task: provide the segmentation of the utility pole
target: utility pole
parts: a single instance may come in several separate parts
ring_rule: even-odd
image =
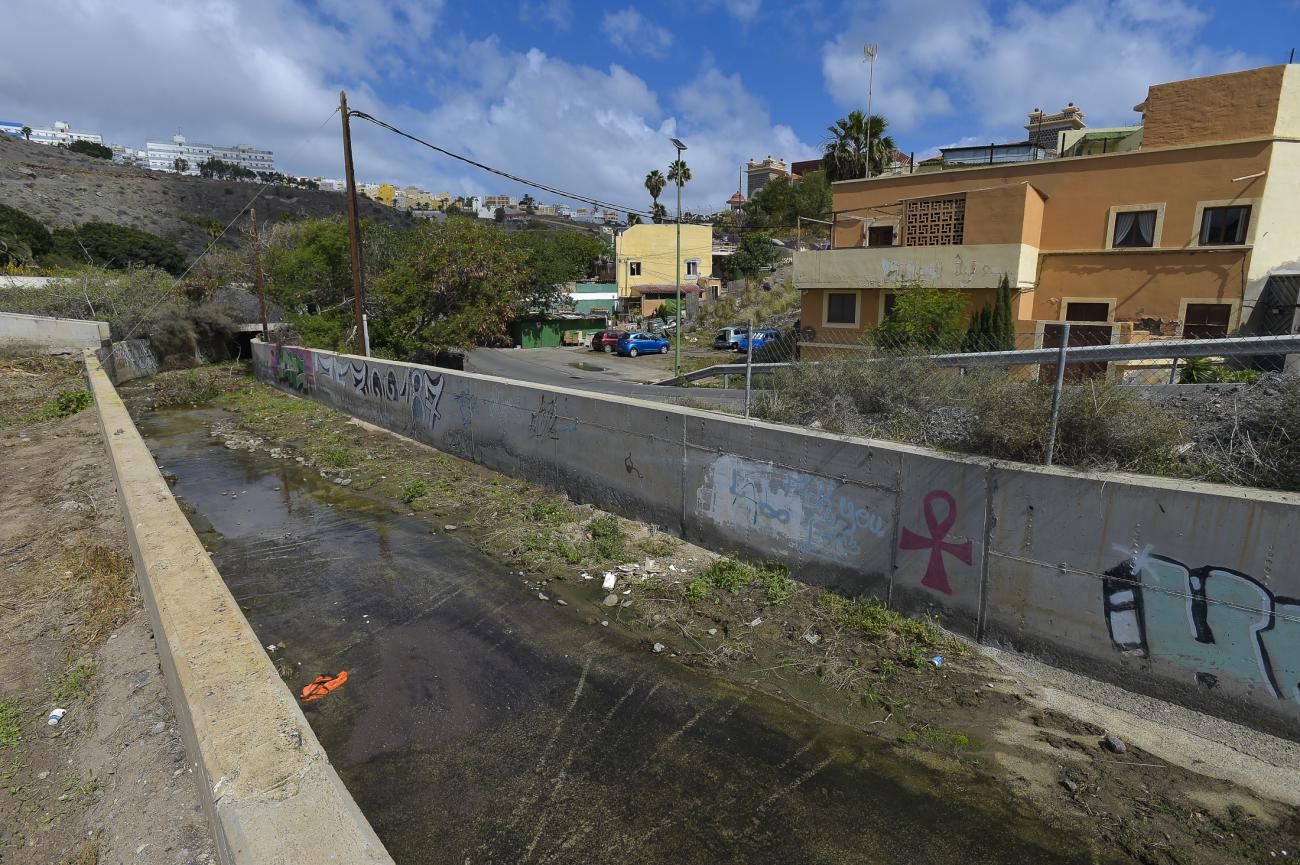
[[[260,255],[260,248],[255,207],[250,209],[250,228],[253,251],[255,287],[259,303],[263,341],[269,341],[268,310],[264,290],[264,281]]]
[[[349,110],[345,91],[340,91],[340,108],[345,166],[345,175],[353,289],[354,293],[354,309],[356,336],[356,353],[365,356],[369,355],[365,329],[363,298],[361,242],[350,130]]]
[[[872,143],[874,139],[872,117],[872,96],[874,76],[874,64],[877,53],[877,46],[873,43],[869,43],[864,46],[864,62],[868,63],[869,69],[867,127],[868,137],[866,171],[866,178],[871,178]]]
[[[677,152],[677,177],[676,181],[677,193],[676,218],[676,271],[675,350],[674,373],[680,381],[681,371],[682,309],[681,275],[681,200],[683,183],[681,154],[688,147],[678,139],[674,138],[670,139]]]

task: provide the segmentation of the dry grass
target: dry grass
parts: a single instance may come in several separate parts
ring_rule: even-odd
[[[67,552],[64,564],[76,580],[89,588],[88,610],[83,618],[81,636],[84,644],[95,647],[125,621],[138,602],[135,594],[134,565],[130,556],[120,549],[101,544],[79,545]]]

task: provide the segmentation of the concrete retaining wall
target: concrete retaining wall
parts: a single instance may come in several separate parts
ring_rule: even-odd
[[[95,354],[114,384],[121,384],[127,381],[156,374],[159,370],[158,358],[154,354],[147,340],[133,339],[112,343],[110,347],[101,348]]]
[[[303,862],[392,865],[392,861],[341,782],[301,712],[179,508],[101,365],[92,352],[85,352],[86,371],[115,476],[141,592],[149,612],[164,673],[216,842],[220,861],[229,865],[289,865]]]
[[[29,352],[52,353],[73,353],[89,348],[99,348],[111,338],[107,322],[53,318],[0,312],[0,348]]]
[[[960,633],[1026,650],[1131,688],[1177,700],[1292,737],[1300,733],[1300,496],[1114,474],[1088,474],[948,455],[900,445],[781,426],[677,407],[413,365],[254,343],[258,378],[466,459],[563,491],[575,499],[660,526],[711,548],[787,561],[801,580],[852,595],[874,594],[909,612],[932,611]]]

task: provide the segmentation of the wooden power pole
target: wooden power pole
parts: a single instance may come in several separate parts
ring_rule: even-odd
[[[340,91],[340,108],[345,166],[345,177],[350,245],[352,278],[354,293],[354,309],[356,336],[356,354],[369,356],[365,330],[363,303],[362,263],[360,231],[350,131],[350,123],[346,92]]]
[[[253,250],[255,287],[259,303],[263,342],[269,340],[268,312],[264,289],[264,281],[260,255],[260,247],[255,206],[250,211],[250,227]]]

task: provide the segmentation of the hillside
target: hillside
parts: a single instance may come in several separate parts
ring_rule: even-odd
[[[211,242],[204,225],[213,219],[225,226],[245,205],[261,184],[186,177],[114,164],[61,149],[0,135],[0,202],[23,211],[52,229],[99,221],[125,225],[175,240],[192,259]],[[259,224],[285,216],[327,216],[345,213],[344,194],[270,185],[256,201]],[[409,216],[360,197],[361,217],[396,223],[406,222]]]

